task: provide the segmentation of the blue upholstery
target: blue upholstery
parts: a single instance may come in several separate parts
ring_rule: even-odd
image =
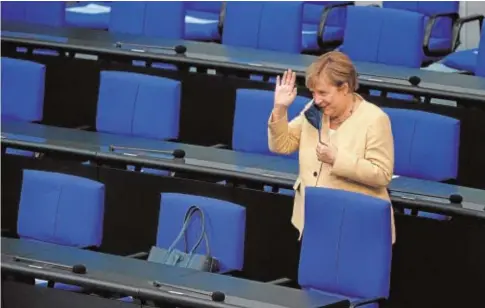
[[[347,8],[347,20],[344,41],[341,49],[354,61],[358,61],[378,63],[415,68],[421,67],[422,61],[422,48],[424,33],[424,18],[422,14],[407,11],[361,6],[352,6]],[[413,96],[394,93],[388,93],[388,97],[406,100],[411,100]],[[380,91],[372,91],[371,95],[379,95]]]
[[[6,1],[2,3],[1,13],[2,21],[7,21],[27,23],[60,27],[65,25],[65,14],[66,2],[62,1]]]
[[[470,49],[457,51],[445,57],[441,62],[444,65],[450,68],[473,73],[476,70],[479,51],[479,48],[474,48]]]
[[[322,13],[326,6],[339,3],[339,1],[304,1],[303,10],[302,49],[306,51],[318,51],[320,48],[317,41],[318,30]],[[346,16],[346,7],[340,7],[331,10],[326,22],[323,35],[323,41],[339,41],[343,40],[345,30]]]
[[[425,23],[429,22],[429,17],[436,14],[443,13],[459,13],[459,1],[383,1],[383,8],[391,8],[411,11],[425,15]],[[436,21],[431,31],[431,36],[429,46],[430,51],[442,50],[450,48],[452,44],[452,33],[453,25],[451,17],[439,17]],[[425,56],[423,50],[423,56],[425,60],[430,60],[433,58]]]
[[[190,1],[185,3],[186,7],[185,20],[185,39],[192,40],[208,41],[220,39],[218,28],[219,16],[222,5],[222,1]]]
[[[483,31],[482,33],[479,45],[479,51],[477,57],[477,62],[475,70],[475,74],[476,76],[485,77],[485,35]]]
[[[131,34],[152,37],[156,37],[172,39],[178,39],[183,37],[184,33],[184,20],[185,10],[183,2],[175,1],[160,2],[140,1],[114,1],[111,5],[111,13],[109,27],[110,32]]]
[[[97,131],[125,135],[159,139],[177,138],[179,131],[179,123],[181,88],[180,82],[172,79],[129,72],[111,71],[102,71],[100,85],[97,109],[96,126]]]
[[[102,244],[105,188],[104,184],[85,178],[66,174],[33,170],[23,170],[23,177],[18,217],[18,233],[21,238],[47,242],[62,245],[83,248],[91,246],[98,247]]]
[[[6,117],[22,121],[41,121],[43,117],[44,91],[45,87],[45,65],[31,61],[2,57],[1,60],[1,92],[2,118]]]
[[[392,108],[382,108],[390,117],[394,139],[395,153],[395,162],[394,173],[398,175],[434,181],[441,181],[453,179],[457,178],[460,137],[460,121],[452,118],[432,113],[422,111]]]
[[[316,187],[307,187],[305,191],[305,226],[303,234],[298,277],[298,282],[302,288],[316,292],[321,292],[355,300],[379,297],[387,298],[389,293],[392,250],[391,215],[391,206],[388,201],[357,193],[340,190]],[[372,304],[361,307],[378,307]]]
[[[247,47],[292,53],[300,53],[301,49],[301,39],[303,4],[300,2],[257,2],[228,2],[226,8],[226,15],[222,40],[223,44],[241,47]]]
[[[274,91],[253,89],[237,89],[236,94],[235,114],[233,124],[232,149],[236,151],[254,153],[268,155],[280,155],[270,151],[268,144],[268,118],[274,106]],[[290,121],[299,114],[310,100],[309,98],[298,96],[288,110],[288,117]],[[297,159],[299,154],[295,152],[290,157]]]
[[[233,270],[242,270],[244,262],[244,248],[246,221],[246,211],[244,207],[230,202],[206,197],[174,193],[162,193],[158,228],[156,246],[163,248],[168,248],[177,236],[182,227],[185,214],[188,208],[193,205],[200,207],[204,212],[206,220],[206,230],[210,245],[212,255],[219,260],[221,273]],[[193,246],[200,233],[200,220],[197,214],[188,229],[187,235],[189,248]],[[196,252],[202,254],[206,253],[205,243],[201,244]],[[181,240],[175,248],[184,251],[184,244]]]

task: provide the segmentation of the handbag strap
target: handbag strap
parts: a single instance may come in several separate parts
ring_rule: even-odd
[[[205,239],[207,252],[210,256],[210,249],[209,244],[205,230],[205,217],[203,211],[199,207],[195,206],[191,206],[187,211],[184,218],[184,223],[181,230],[176,238],[168,249],[169,252],[172,251],[179,241],[181,240],[182,236],[184,236],[185,250],[187,252],[187,243],[186,232],[192,217],[196,211],[200,213],[201,219],[202,228],[201,233],[196,243],[190,252],[192,254],[198,247],[203,239]]]
[[[206,253],[207,255],[211,255],[210,251],[210,247],[207,235],[205,229],[205,215],[203,211],[199,207],[195,206],[193,206],[194,208],[191,214],[188,218],[190,220],[195,213],[198,212],[201,218],[201,233],[196,243],[190,251],[189,254],[193,254],[197,249],[199,247],[202,240],[203,238],[205,241],[206,249]],[[184,237],[185,247],[186,252],[187,250],[187,245],[188,243],[186,233]]]

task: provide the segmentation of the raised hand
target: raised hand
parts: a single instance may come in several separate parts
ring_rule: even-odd
[[[286,108],[292,104],[295,99],[297,94],[297,90],[295,86],[296,74],[290,70],[284,71],[283,77],[277,76],[275,89],[274,102],[274,108],[281,107]]]

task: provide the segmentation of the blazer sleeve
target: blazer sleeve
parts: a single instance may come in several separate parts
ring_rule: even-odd
[[[364,158],[358,157],[354,154],[344,149],[337,149],[337,154],[331,172],[335,175],[343,177],[353,181],[358,182],[371,187],[386,187],[392,179],[394,163],[394,144],[390,120],[386,114],[380,114],[377,118],[369,127],[366,136],[366,146]]]
[[[301,114],[296,117],[290,122],[288,123],[287,115],[278,121],[274,121],[272,113],[269,118],[268,129],[268,138],[269,148],[272,152],[282,154],[290,154],[296,151],[299,147],[302,128],[303,115]]]

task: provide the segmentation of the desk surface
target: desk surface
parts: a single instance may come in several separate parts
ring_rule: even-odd
[[[226,304],[242,307],[278,307],[297,308],[324,307],[341,303],[343,307],[348,307],[348,301],[326,295],[241,279],[223,275],[207,273],[158,264],[150,262],[74,248],[20,239],[2,238],[2,268],[6,262],[21,267],[23,262],[14,262],[10,256],[19,256],[46,262],[51,262],[69,266],[76,264],[82,264],[86,266],[88,272],[84,275],[77,275],[81,279],[101,279],[105,285],[116,283],[132,289],[139,289],[138,294],[160,294],[163,298],[163,293],[153,286],[151,282],[156,281],[174,286],[163,289],[177,290],[177,286],[185,287],[206,292],[220,291],[226,294]],[[200,299],[207,299],[208,296],[182,291]],[[46,266],[46,271],[51,271],[54,276],[56,270]],[[76,275],[71,273],[74,280]]]
[[[119,55],[145,59],[160,60],[176,63],[187,63],[193,65],[203,65],[272,74],[279,74],[284,70],[291,68],[300,76],[304,76],[307,66],[315,60],[315,56],[277,52],[230,46],[212,43],[152,38],[131,35],[110,33],[106,31],[82,29],[57,28],[22,24],[2,23],[2,41],[10,42],[39,44],[45,46],[64,48],[79,52]],[[359,76],[359,82],[363,85],[381,89],[428,95],[439,98],[445,98],[461,100],[465,99],[478,102],[485,103],[485,78],[455,74],[441,73],[409,68],[372,63],[360,62],[355,62]],[[160,49],[134,46],[133,43],[148,46],[170,46],[183,45],[187,47],[187,53],[183,56],[177,56],[174,52]],[[419,76],[422,81],[418,87],[412,86],[407,80],[412,76]],[[115,42],[123,42],[133,44],[119,47],[115,46]]]
[[[54,146],[66,148],[66,151],[95,153],[95,157],[101,159],[161,168],[166,168],[178,171],[187,171],[247,180],[273,185],[292,187],[298,175],[298,163],[295,159],[279,156],[270,156],[192,145],[153,140],[149,139],[86,131],[13,121],[2,121],[2,142],[21,140],[34,140],[29,143],[34,150],[39,144],[45,147]],[[447,212],[453,214],[485,218],[485,191],[435,182],[403,177],[394,178],[389,187],[394,201],[417,203],[428,209]],[[167,156],[162,157],[139,151],[109,152],[109,145],[122,146],[155,150],[166,150],[183,149],[186,153],[186,158],[182,160],[177,160]],[[451,194],[460,194],[463,198],[462,204],[451,204],[448,199]]]

